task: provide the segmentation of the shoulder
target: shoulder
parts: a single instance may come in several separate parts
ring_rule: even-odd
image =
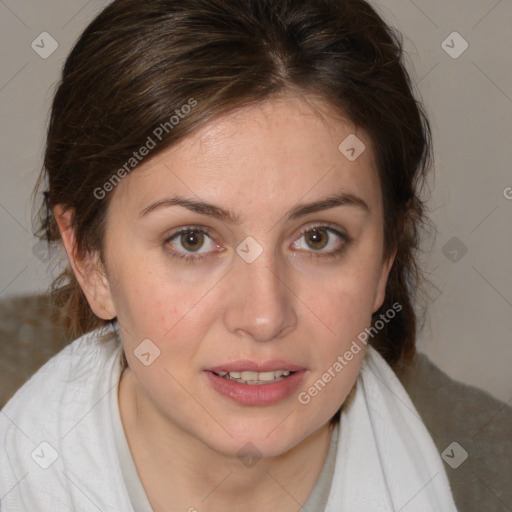
[[[97,379],[107,369],[108,364],[120,349],[120,344],[115,340],[103,341],[101,337],[103,331],[95,330],[76,339],[45,363],[15,394],[1,411],[13,420],[37,416],[38,421],[46,417],[50,421],[61,412],[57,407],[72,397],[74,393],[80,393],[82,398],[84,389],[91,389],[91,384],[97,383]]]
[[[106,484],[109,478],[102,474],[93,475],[91,471],[105,456],[112,462],[115,455],[110,449],[113,434],[109,427],[109,391],[116,390],[120,372],[121,343],[116,338],[105,342],[102,338],[103,330],[96,330],[82,336],[71,343],[39,369],[14,395],[0,412],[0,497],[7,495],[6,504],[11,504],[13,510],[31,510],[20,505],[38,503],[38,511],[62,509],[74,498],[70,480],[77,477],[85,485],[100,485],[97,480],[104,479]]]

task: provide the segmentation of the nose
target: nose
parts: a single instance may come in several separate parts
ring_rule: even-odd
[[[236,261],[234,270],[230,273],[231,287],[224,316],[225,327],[231,332],[239,336],[248,336],[257,341],[270,341],[281,337],[295,329],[297,324],[297,316],[295,306],[296,298],[293,293],[291,283],[287,277],[284,266],[285,262],[277,263],[274,257],[270,256],[264,251],[262,255],[250,264],[240,258]]]

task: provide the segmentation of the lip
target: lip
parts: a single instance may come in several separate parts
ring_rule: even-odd
[[[277,382],[257,385],[253,385],[241,383],[223,378],[217,375],[211,370],[205,370],[204,373],[212,387],[216,391],[220,394],[242,405],[268,405],[276,403],[295,393],[304,380],[307,372],[304,368],[300,370],[292,370],[294,373],[283,379]],[[285,369],[286,367],[269,366],[266,362],[265,365],[257,366],[271,369]],[[266,371],[264,370],[250,370],[246,365],[243,368],[250,371]],[[289,365],[290,369],[294,365]],[[219,366],[219,371],[227,371],[221,370]],[[241,371],[233,369],[232,371]]]
[[[272,360],[263,362],[259,362],[248,360],[240,360],[220,365],[206,369],[206,371],[218,373],[222,371],[230,372],[233,371],[246,371],[261,372],[281,370],[287,370],[295,372],[305,371],[304,367],[282,360]]]

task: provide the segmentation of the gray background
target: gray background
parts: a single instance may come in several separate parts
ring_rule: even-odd
[[[373,3],[386,20],[403,33],[406,61],[418,95],[424,102],[433,127],[435,162],[431,183],[432,192],[429,204],[432,219],[437,227],[437,237],[425,240],[423,263],[432,284],[428,289],[433,302],[418,345],[436,364],[454,378],[484,389],[505,402],[512,402],[512,264],[512,170],[512,3],[508,0],[450,0],[446,2],[429,2],[425,0],[386,0]],[[1,150],[0,228],[2,244],[0,256],[0,297],[46,291],[54,272],[37,256],[31,231],[31,193],[42,162],[44,138],[52,96],[63,63],[77,37],[96,13],[109,2],[97,0],[54,0],[42,2],[31,0],[0,0],[0,29],[2,64],[0,72]],[[58,42],[58,47],[48,58],[42,58],[30,45],[46,31]],[[469,46],[459,57],[465,40]]]

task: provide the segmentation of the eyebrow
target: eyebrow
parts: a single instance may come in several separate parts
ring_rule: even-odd
[[[221,221],[236,225],[241,223],[240,217],[231,211],[206,202],[193,200],[179,196],[174,196],[159,200],[146,207],[139,213],[138,217],[141,218],[149,214],[154,211],[175,206],[180,206],[199,214],[213,217]],[[341,206],[349,206],[361,209],[367,214],[371,211],[369,206],[362,198],[350,193],[342,192],[311,203],[303,203],[296,206],[287,213],[286,220],[293,220],[309,214]]]

